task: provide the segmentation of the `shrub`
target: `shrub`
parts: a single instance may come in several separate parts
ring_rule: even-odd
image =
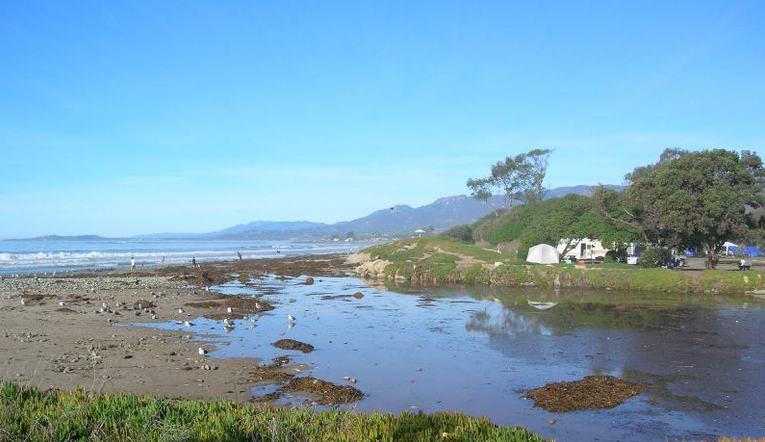
[[[605,257],[605,262],[626,262],[628,254],[625,248],[618,248],[616,249],[607,251]]]
[[[671,254],[670,250],[664,248],[650,247],[640,254],[639,265],[645,268],[660,267],[662,266],[671,259]]]
[[[473,231],[470,225],[464,224],[455,226],[442,233],[442,237],[443,236],[454,238],[460,240],[464,242],[473,242]]]

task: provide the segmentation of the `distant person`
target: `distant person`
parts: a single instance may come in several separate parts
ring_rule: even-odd
[[[242,261],[242,255],[239,250],[238,252],[237,250],[237,256],[239,261]]]
[[[136,263],[134,256],[131,256],[131,271],[133,271],[135,269]]]
[[[164,264],[165,262],[165,256],[162,256],[161,260],[161,264]]]
[[[195,256],[192,256],[192,268],[196,268],[197,264],[196,261]]]
[[[751,265],[747,259],[742,257],[742,258],[740,261],[739,270],[749,270],[751,267]]]

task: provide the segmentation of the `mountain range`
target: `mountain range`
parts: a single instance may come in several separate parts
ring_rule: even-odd
[[[257,221],[241,224],[213,232],[199,233],[159,233],[135,236],[136,239],[196,239],[219,240],[308,240],[355,237],[394,236],[411,236],[419,229],[441,231],[460,224],[469,224],[498,209],[510,207],[518,202],[508,200],[504,195],[494,195],[486,203],[465,195],[459,195],[440,198],[429,204],[418,207],[399,205],[379,210],[358,219],[330,224],[305,221]],[[570,194],[591,195],[596,186],[581,185],[549,189],[545,195],[545,199],[560,197]],[[51,235],[32,239],[69,240],[84,240],[107,239],[92,235],[84,235],[73,237]],[[606,187],[619,190],[623,187],[610,185]]]
[[[498,209],[511,206],[515,204],[502,195],[495,195],[485,203],[465,195],[458,195],[440,198],[429,204],[418,207],[412,207],[408,205],[398,205],[376,211],[364,217],[332,224],[297,221],[282,222],[274,221],[256,221],[227,228],[219,231],[197,234],[156,234],[142,236],[146,238],[169,239],[167,238],[242,239],[260,240],[271,239],[311,239],[336,237],[345,238],[350,236],[361,237],[392,235],[412,235],[418,229],[444,230],[459,224],[469,224]],[[545,195],[545,199],[560,197],[570,194],[591,195],[597,186],[581,185],[580,186],[560,187],[548,190]],[[608,188],[621,189],[621,186],[608,185]]]

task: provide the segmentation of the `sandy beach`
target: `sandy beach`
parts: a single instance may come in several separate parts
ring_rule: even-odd
[[[342,255],[297,258],[250,260],[202,265],[201,269],[193,269],[189,266],[176,266],[137,271],[116,271],[74,274],[63,277],[38,277],[4,278],[0,283],[0,350],[5,354],[0,371],[4,380],[37,386],[41,388],[82,389],[105,392],[150,393],[169,398],[251,400],[250,387],[268,382],[300,367],[251,359],[212,359],[198,353],[200,346],[210,351],[215,344],[194,342],[192,326],[184,333],[129,326],[134,323],[189,320],[199,316],[236,318],[275,307],[250,297],[225,296],[206,290],[207,286],[221,283],[243,274],[254,276],[270,273],[287,277],[344,275],[352,269]]]

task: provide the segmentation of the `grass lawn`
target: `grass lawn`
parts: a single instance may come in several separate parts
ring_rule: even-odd
[[[690,294],[741,294],[756,290],[765,290],[765,279],[762,271],[741,272],[732,270],[671,270],[658,268],[646,269],[624,264],[610,263],[588,265],[584,270],[563,264],[553,265],[537,265],[520,262],[515,258],[453,239],[440,237],[428,237],[403,240],[366,249],[372,258],[389,262],[384,271],[388,277],[424,285],[434,285],[458,283],[529,287],[609,289],[627,291],[648,291]]]

